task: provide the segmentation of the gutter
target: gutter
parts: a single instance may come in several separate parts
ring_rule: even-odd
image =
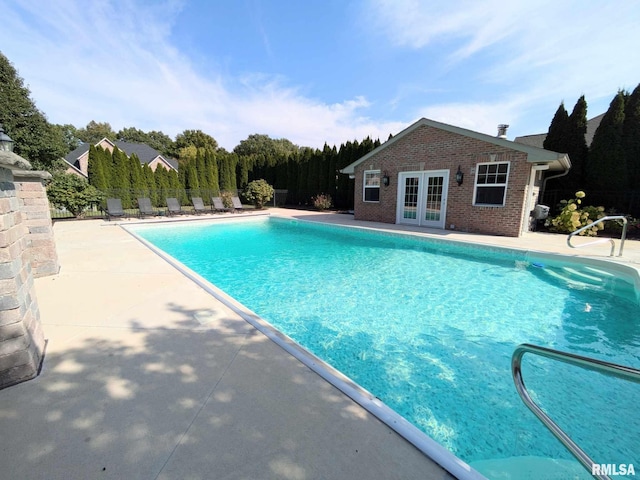
[[[539,196],[540,198],[544,198],[544,194],[546,189],[546,185],[548,180],[558,178],[565,176],[569,173],[569,169],[568,169],[563,172],[559,174],[548,177],[545,177],[543,180],[541,191]]]

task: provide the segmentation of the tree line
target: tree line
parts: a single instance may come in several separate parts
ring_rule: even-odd
[[[125,208],[135,208],[137,197],[149,197],[155,207],[165,206],[166,197],[176,197],[185,205],[191,203],[191,197],[200,197],[209,205],[212,196],[219,196],[223,191],[235,194],[253,180],[264,179],[275,188],[287,190],[286,203],[292,205],[309,205],[314,197],[321,194],[330,195],[336,208],[353,208],[353,182],[338,171],[378,146],[380,142],[367,138],[362,141],[347,142],[338,148],[325,145],[323,149],[301,148],[284,139],[272,139],[266,135],[252,135],[231,153],[210,147],[195,147],[181,159],[178,172],[159,167],[154,171],[134,154],[129,157],[121,150],[115,147],[112,151],[91,145],[89,149],[88,166],[88,179],[90,184],[106,195],[120,197]]]
[[[570,115],[561,102],[552,120],[544,144],[545,149],[568,154],[573,167],[566,176],[549,180],[546,190],[551,190],[554,198],[571,198],[578,189],[587,192],[588,197],[587,202],[604,206],[611,210],[640,216],[640,84],[630,93],[621,89],[614,96],[597,129],[589,146],[585,137],[587,130],[587,104],[584,95],[579,98]]]

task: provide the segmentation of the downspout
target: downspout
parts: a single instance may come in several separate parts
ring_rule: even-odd
[[[566,170],[559,174],[548,177],[545,177],[543,180],[542,187],[540,193],[539,198],[544,198],[544,195],[546,188],[547,181],[552,179],[559,178],[565,176],[569,173],[570,169],[571,168],[567,168]]]

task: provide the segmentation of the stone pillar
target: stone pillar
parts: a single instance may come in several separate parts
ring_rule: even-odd
[[[45,171],[15,170],[13,175],[16,188],[19,208],[23,215],[24,221],[28,231],[27,236],[26,255],[31,267],[34,278],[57,274],[59,270],[58,258],[53,235],[53,231],[49,203],[43,181],[51,178],[51,174]]]
[[[44,336],[39,319],[39,313],[31,268],[26,254],[27,244],[26,236],[28,231],[23,219],[23,215],[20,210],[12,170],[30,168],[29,162],[10,152],[0,151],[0,389],[31,379],[37,375],[43,358],[45,343]]]

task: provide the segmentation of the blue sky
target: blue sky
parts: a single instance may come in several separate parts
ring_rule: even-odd
[[[424,0],[168,0],[0,0],[0,51],[9,58],[29,88],[34,101],[52,123],[69,123],[81,128],[91,120],[110,123],[115,131],[127,127],[161,131],[173,137],[185,129],[202,129],[229,151],[254,132],[288,140],[302,146],[337,145],[369,136],[383,140],[423,117],[494,135],[500,122],[509,124],[508,137],[545,132],[561,100],[570,112],[579,96],[585,94],[590,118],[604,112],[618,88],[633,90],[640,82],[640,66],[636,51],[640,41],[640,3],[633,0],[436,1]]]

